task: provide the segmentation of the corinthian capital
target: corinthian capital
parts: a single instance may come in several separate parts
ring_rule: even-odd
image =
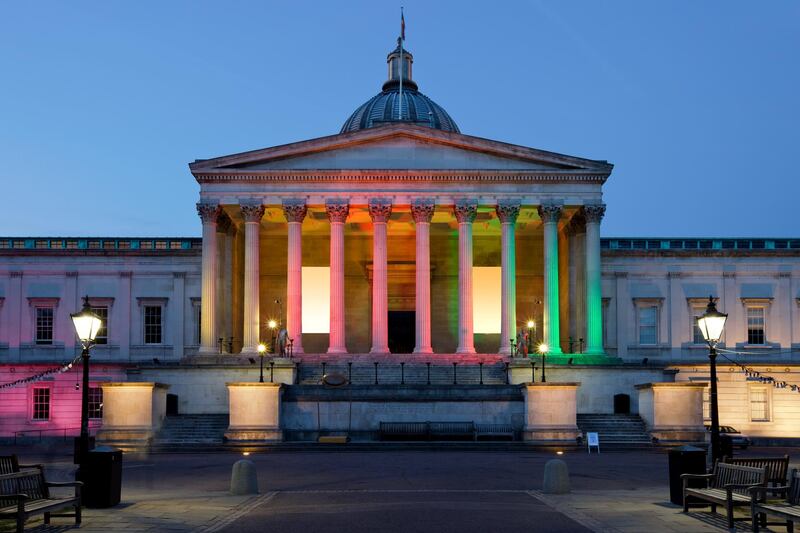
[[[346,220],[349,214],[349,204],[347,200],[328,200],[325,205],[327,217],[331,223],[337,222],[342,223],[346,222]]]
[[[477,213],[477,202],[470,200],[458,200],[453,208],[455,217],[459,223],[472,223],[476,217]]]
[[[260,222],[264,214],[265,210],[264,206],[259,204],[254,205],[240,205],[240,210],[243,218],[245,222]]]
[[[387,222],[392,213],[392,204],[390,199],[371,199],[369,202],[369,213],[373,223],[380,222]]]
[[[520,210],[520,201],[516,200],[501,200],[496,206],[496,212],[501,223],[509,223],[514,224],[518,217]]]
[[[293,222],[302,223],[307,213],[307,207],[304,199],[293,199],[291,200],[284,200],[282,207],[287,222],[291,223]]]
[[[426,198],[424,199],[418,199],[414,200],[411,206],[411,211],[413,219],[416,223],[430,223],[435,209],[435,203],[433,199]]]
[[[606,204],[593,204],[591,205],[585,205],[583,209],[586,220],[589,223],[600,223],[604,215],[606,208]]]
[[[198,214],[200,217],[203,224],[212,223],[216,223],[221,210],[218,204],[204,203],[197,203],[196,206]]]
[[[557,223],[561,217],[562,213],[562,206],[554,204],[546,204],[538,206],[538,213],[543,223],[549,223],[553,222]]]

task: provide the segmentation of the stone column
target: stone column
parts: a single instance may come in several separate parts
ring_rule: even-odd
[[[411,206],[412,216],[416,226],[416,276],[415,280],[416,290],[415,308],[416,328],[416,340],[414,353],[428,354],[433,353],[431,342],[430,277],[430,224],[435,208],[433,199],[416,199]]]
[[[472,271],[473,261],[472,224],[477,214],[477,203],[470,200],[461,200],[454,205],[454,213],[458,222],[459,246],[459,261],[458,286],[459,298],[458,321],[458,342],[457,353],[475,353],[473,334],[473,300]]]
[[[222,349],[222,353],[227,353],[227,338],[225,320],[231,315],[230,306],[228,300],[230,296],[230,289],[226,287],[226,280],[229,275],[228,271],[230,262],[227,256],[228,248],[228,233],[232,224],[231,220],[226,214],[222,213],[218,218],[216,227],[217,237],[217,257],[216,300],[216,342],[219,347],[219,339],[223,338]]]
[[[217,289],[217,233],[216,229],[217,221],[221,211],[217,204],[203,203],[197,203],[197,211],[202,221],[203,230],[202,235],[202,280],[201,303],[201,343],[198,354],[214,354],[218,353],[217,340],[216,317]]]
[[[390,199],[372,199],[369,203],[369,213],[373,223],[373,266],[372,309],[372,344],[370,353],[389,353],[388,340],[388,290],[387,267],[387,223],[392,211],[392,204]]]
[[[302,339],[302,223],[307,213],[307,207],[304,199],[293,199],[283,201],[283,211],[288,224],[287,298],[287,331],[292,343],[294,354],[303,354]]]
[[[330,244],[330,326],[328,353],[334,354],[347,353],[345,332],[345,264],[344,225],[349,214],[349,204],[347,200],[328,200],[326,204],[326,212],[331,225]]]
[[[499,353],[505,355],[511,355],[511,339],[516,337],[516,264],[515,241],[515,225],[520,209],[520,201],[511,200],[499,202],[496,207],[496,212],[501,223],[501,335]]]
[[[604,354],[602,334],[603,329],[602,320],[601,254],[600,249],[600,223],[607,207],[603,204],[583,206],[586,220],[585,256],[586,272],[586,325],[587,345],[585,354]]]
[[[547,204],[538,206],[538,213],[543,223],[544,245],[544,297],[543,338],[548,347],[548,354],[561,354],[559,319],[559,299],[558,264],[559,260],[558,253],[558,222],[562,213],[561,205]]]
[[[244,276],[243,335],[242,354],[256,354],[258,345],[260,341],[260,291],[259,276],[260,242],[259,238],[260,228],[260,223],[265,211],[264,205],[240,205],[245,228]]]

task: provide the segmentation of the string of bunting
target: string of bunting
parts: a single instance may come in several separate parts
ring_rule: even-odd
[[[16,381],[0,384],[0,390],[11,388],[21,385],[33,383],[41,380],[49,376],[66,372],[70,370],[78,361],[81,357],[81,355],[77,355],[71,362],[64,363],[58,367],[49,369]]]
[[[726,356],[723,352],[735,354],[742,354],[742,352],[738,352],[731,350],[725,350],[717,349],[717,351],[723,358],[739,367],[744,374],[749,378],[757,379],[760,383],[766,383],[770,384],[777,389],[784,389],[789,388],[791,391],[800,393],[800,385],[776,379],[772,376],[764,375],[760,372],[752,368],[742,364]]]

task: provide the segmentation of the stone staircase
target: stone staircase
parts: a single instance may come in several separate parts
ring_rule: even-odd
[[[219,446],[223,445],[223,436],[229,425],[229,416],[225,414],[189,414],[185,415],[175,415],[167,416],[162,427],[153,439],[152,446],[156,448],[174,448]]]
[[[577,414],[577,424],[584,435],[588,432],[597,432],[599,437],[601,450],[606,446],[617,448],[626,447],[643,447],[652,446],[652,441],[646,429],[644,422],[639,415],[625,414]]]
[[[382,385],[397,384],[420,385],[450,385],[454,384],[465,385],[502,385],[506,384],[505,363],[496,361],[485,362],[482,367],[477,363],[456,362],[455,369],[452,363],[438,361],[429,365],[424,362],[408,362],[382,361],[377,366],[377,384]],[[349,367],[347,362],[331,361],[332,362],[304,361],[298,367],[298,383],[303,384],[319,384],[324,373],[338,373],[346,377],[355,385],[374,385],[376,381],[376,365],[370,361],[355,361]]]

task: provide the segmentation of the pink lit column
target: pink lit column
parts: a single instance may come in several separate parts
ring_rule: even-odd
[[[543,223],[544,245],[544,311],[543,324],[544,341],[548,348],[547,354],[561,354],[560,341],[560,333],[558,265],[559,261],[558,254],[558,222],[562,213],[562,206],[549,204],[539,206],[538,213]]]
[[[520,209],[520,202],[507,200],[497,203],[496,212],[501,223],[501,336],[499,353],[506,355],[511,355],[511,339],[516,337],[516,264],[515,241],[515,225]]]
[[[202,221],[202,248],[201,307],[201,344],[199,350],[199,354],[218,354],[216,323],[217,278],[217,219],[221,212],[218,204],[202,203],[197,203],[197,211]]]
[[[245,228],[244,279],[243,290],[244,296],[243,323],[243,341],[242,354],[255,354],[260,340],[260,304],[259,271],[260,247],[259,237],[260,223],[265,210],[263,205],[240,205]]]
[[[372,345],[370,353],[389,353],[388,340],[388,288],[387,265],[387,225],[392,209],[392,202],[387,199],[372,199],[369,204],[369,213],[373,223],[373,276],[372,299]]]
[[[430,276],[430,224],[435,208],[434,201],[421,199],[414,202],[411,207],[412,216],[416,225],[416,340],[414,353],[428,354],[433,352],[431,344]]]
[[[302,223],[308,211],[304,200],[288,200],[283,202],[283,209],[288,225],[288,256],[287,279],[287,329],[288,335],[292,342],[292,349],[294,354],[303,354],[302,339]]]
[[[457,353],[475,353],[473,334],[473,288],[472,277],[473,257],[472,224],[477,214],[477,203],[470,201],[458,201],[454,207],[454,213],[458,222],[459,249],[458,276],[459,305],[458,312],[458,342]]]
[[[349,205],[347,200],[329,200],[326,204],[326,212],[331,225],[330,244],[330,328],[328,353],[334,354],[347,353],[345,333],[345,287],[344,264],[345,255],[344,242],[344,225],[349,214]]]

